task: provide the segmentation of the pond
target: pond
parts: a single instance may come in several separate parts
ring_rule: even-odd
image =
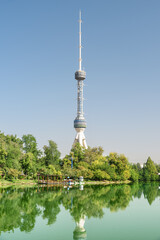
[[[158,182],[148,184],[119,185],[99,186],[89,186],[68,188],[60,187],[49,187],[17,188],[11,187],[4,189],[0,188],[0,239],[3,240],[54,240],[79,240],[83,239],[92,240],[139,240],[160,240],[160,191]]]

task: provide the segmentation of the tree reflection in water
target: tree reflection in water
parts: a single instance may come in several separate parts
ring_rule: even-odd
[[[73,234],[73,239],[86,239],[87,235],[84,226],[85,218],[102,218],[104,214],[103,209],[108,209],[113,212],[120,210],[124,210],[134,198],[141,198],[142,193],[147,200],[150,206],[156,198],[160,195],[159,184],[155,182],[148,184],[119,185],[99,186],[85,186],[82,192],[79,188],[73,188],[69,190],[63,188],[53,187],[45,187],[41,188],[37,187],[31,188],[15,188],[11,187],[4,189],[0,189],[0,232],[13,231],[18,228],[22,231],[29,232],[33,230],[36,222],[36,217],[41,215],[43,219],[47,219],[47,224],[50,225],[55,222],[60,211],[60,205],[62,204],[66,210],[69,210],[70,214],[73,218],[76,224]]]

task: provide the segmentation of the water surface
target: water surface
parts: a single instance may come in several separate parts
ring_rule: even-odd
[[[50,240],[70,240],[75,239],[102,240],[106,239],[113,240],[160,240],[160,192],[158,183],[153,183],[149,184],[120,185],[108,186],[90,186],[79,189],[78,187],[68,189],[66,188],[50,187],[16,188],[12,187],[5,189],[0,189],[0,239],[7,240],[41,240],[45,239]]]

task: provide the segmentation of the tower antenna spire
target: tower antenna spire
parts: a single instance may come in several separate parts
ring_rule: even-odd
[[[81,33],[82,35],[81,30],[81,22],[82,24],[81,15],[81,9],[79,12],[79,71],[81,71],[82,65],[81,51],[82,46],[81,43]]]

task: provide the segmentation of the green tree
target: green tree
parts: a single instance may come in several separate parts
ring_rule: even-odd
[[[22,138],[23,144],[23,148],[26,154],[27,153],[32,153],[35,158],[36,161],[38,158],[39,156],[40,158],[41,152],[39,149],[38,151],[36,139],[33,135],[29,134],[27,135],[23,135]]]
[[[58,150],[57,145],[54,141],[50,140],[49,141],[49,146],[46,146],[46,145],[43,147],[44,151],[44,161],[46,166],[52,165],[56,165],[59,166],[60,160],[60,155],[61,155],[59,151]]]
[[[151,179],[151,181],[158,180],[159,176],[158,177],[158,172],[154,163],[151,159],[152,158],[148,157],[147,161],[143,170],[144,178],[146,181],[150,181]]]
[[[135,169],[131,168],[130,171],[131,176],[130,174],[130,180],[134,182],[137,182],[139,179],[139,175],[137,171]]]
[[[90,165],[95,161],[102,157],[103,152],[103,148],[101,147],[95,147],[93,148],[89,147],[85,150],[84,155],[84,161],[90,164]]]
[[[5,147],[7,153],[6,162],[6,167],[15,169],[20,170],[21,166],[20,165],[20,160],[22,156],[22,155],[21,145],[18,145],[20,144],[12,141],[9,142],[11,143],[7,143]]]
[[[6,169],[8,178],[13,179],[17,179],[20,173],[17,169],[16,169],[8,168],[10,169]]]
[[[130,171],[128,159],[122,154],[118,155],[117,153],[110,153],[108,157],[107,158],[109,163],[111,167],[115,169],[115,173],[116,173],[114,181],[115,180],[126,180],[130,178]]]
[[[85,148],[83,147],[78,143],[77,142],[71,150],[70,157],[70,158],[73,157],[74,159],[74,165],[84,160],[84,156]]]
[[[29,175],[30,175],[30,174],[35,172],[34,159],[34,155],[30,152],[25,154],[24,154],[23,158],[21,160],[21,164],[24,174]]]
[[[3,168],[6,166],[7,153],[5,149],[2,147],[0,150],[0,167]]]
[[[97,180],[110,180],[110,177],[106,172],[99,169],[98,169],[94,171],[94,179]]]

